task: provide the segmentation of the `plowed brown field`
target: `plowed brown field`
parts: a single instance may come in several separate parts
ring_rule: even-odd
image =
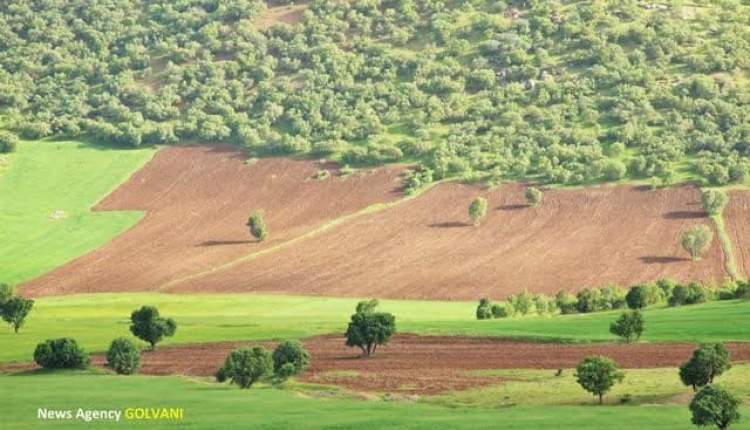
[[[738,191],[730,192],[730,201],[724,212],[723,217],[725,221],[725,227],[732,242],[734,251],[736,264],[739,276],[744,277],[750,273],[750,221],[750,193]]]
[[[696,223],[714,224],[704,216],[697,188],[687,186],[652,191],[637,187],[599,187],[580,190],[552,190],[545,193],[543,202],[537,208],[524,205],[522,186],[513,184],[484,192],[477,187],[458,184],[441,184],[419,197],[379,212],[356,218],[318,236],[245,263],[171,286],[168,291],[282,292],[318,295],[426,299],[473,299],[486,295],[499,298],[524,289],[553,294],[564,288],[574,289],[614,282],[625,286],[666,276],[681,280],[722,279],[725,275],[722,252],[717,240],[701,261],[691,262],[679,244],[679,232]],[[487,217],[479,228],[468,225],[467,205],[477,195],[486,196],[490,205]]]
[[[492,338],[425,336],[398,334],[387,345],[382,347],[369,359],[359,357],[359,349],[345,347],[343,335],[327,335],[308,339],[303,343],[311,354],[313,366],[301,377],[304,381],[344,386],[353,390],[432,394],[449,390],[460,390],[496,383],[500,378],[472,374],[472,371],[498,369],[572,369],[584,358],[591,355],[605,355],[616,361],[624,368],[643,368],[676,367],[690,357],[696,345],[689,344],[603,344],[569,345],[530,343]],[[154,352],[143,352],[141,374],[166,375],[173,374],[203,376],[213,376],[231,349],[252,344],[237,342],[225,342],[179,346],[161,347]],[[750,344],[728,344],[734,362],[750,362]],[[34,368],[33,364],[7,365],[2,371],[11,372]],[[92,358],[95,365],[103,366],[105,361],[101,354]],[[262,343],[265,348],[275,348],[274,343]]]
[[[134,227],[102,247],[22,286],[23,294],[34,295],[88,292],[153,290],[168,282],[193,273],[211,269],[248,254],[268,248],[303,234],[318,225],[376,203],[400,198],[399,169],[380,169],[358,173],[345,178],[339,177],[335,165],[320,166],[317,162],[286,159],[264,159],[246,166],[244,154],[229,147],[188,146],[167,148],[159,152],[148,164],[97,206],[95,210],[138,210],[147,212],[145,217]],[[249,234],[245,224],[251,211],[259,208],[265,211],[271,234],[266,242],[258,243]],[[330,169],[334,176],[324,181],[311,178],[321,168]]]

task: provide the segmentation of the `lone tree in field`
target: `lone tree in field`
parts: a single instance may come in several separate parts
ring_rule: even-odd
[[[690,254],[693,261],[700,260],[701,255],[709,248],[713,238],[713,233],[709,227],[703,224],[699,224],[692,227],[683,232],[681,236],[681,246]]]
[[[135,344],[129,339],[122,337],[113,340],[106,354],[107,362],[107,366],[119,374],[128,375],[136,373],[140,365],[140,352]]]
[[[718,386],[708,385],[700,390],[689,404],[689,408],[692,414],[692,423],[698,426],[715,426],[721,430],[725,430],[729,428],[732,423],[736,422],[741,418],[738,409],[742,402],[741,400],[729,392]]]
[[[717,215],[721,214],[724,208],[729,201],[728,195],[724,191],[713,189],[709,189],[702,192],[702,204],[705,211],[710,215]]]
[[[13,328],[15,333],[17,334],[24,323],[27,316],[33,307],[34,301],[30,299],[28,299],[18,296],[14,296],[5,301],[0,307],[0,315],[4,321],[10,324]]]
[[[253,237],[254,237],[260,242],[264,241],[267,237],[269,233],[267,225],[265,221],[264,214],[262,210],[255,210],[251,215],[248,220],[247,225]]]
[[[363,356],[368,357],[374,353],[378,345],[382,345],[387,344],[390,338],[396,331],[395,316],[389,313],[379,312],[375,312],[375,308],[378,304],[377,300],[360,302],[357,306],[356,313],[352,315],[346,333],[346,345],[352,347],[356,346],[362,350]]]
[[[712,344],[704,344],[694,351],[692,357],[680,367],[679,374],[681,381],[686,385],[692,387],[694,391],[699,387],[714,383],[715,378],[731,368],[731,354],[722,343],[716,343]]]
[[[637,311],[626,312],[622,313],[620,317],[610,325],[610,333],[614,334],[622,338],[629,343],[640,338],[644,330],[644,320],[641,312],[636,310]]]
[[[161,341],[164,337],[170,337],[174,335],[176,331],[176,324],[173,319],[160,317],[158,309],[152,306],[145,306],[132,312],[130,330],[134,336],[149,343],[153,351],[157,343]]]
[[[599,397],[599,404],[603,404],[603,397],[617,382],[621,382],[624,378],[624,374],[619,368],[616,363],[607,357],[599,356],[592,356],[584,359],[576,368],[576,374],[577,382],[587,391]]]
[[[254,347],[250,348],[241,348],[233,350],[226,359],[223,367],[218,370],[216,374],[216,378],[220,383],[228,380],[237,385],[242,389],[250,388],[253,384],[263,378],[271,376],[273,372],[273,360],[270,352],[261,347]]]
[[[527,187],[524,194],[528,204],[534,207],[538,206],[538,204],[542,201],[543,195],[542,191],[534,187]]]
[[[468,212],[474,226],[479,226],[483,219],[486,217],[487,213],[488,203],[486,199],[481,197],[476,197],[471,203],[468,209]]]

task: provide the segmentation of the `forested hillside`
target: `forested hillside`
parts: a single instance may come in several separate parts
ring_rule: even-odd
[[[692,178],[719,185],[745,181],[750,163],[750,5],[741,1],[568,1],[312,0],[298,22],[260,25],[274,9],[290,2],[250,0],[7,0],[0,5],[0,113],[5,114],[5,126],[28,139],[60,134],[129,146],[187,141],[227,142],[248,148],[252,154],[308,154],[356,165],[406,161],[417,164],[406,184],[411,189],[438,178],[458,176],[476,180],[533,179],[548,183],[573,184],[649,177],[661,184]]]

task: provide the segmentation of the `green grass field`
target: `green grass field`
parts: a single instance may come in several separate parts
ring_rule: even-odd
[[[452,408],[418,403],[355,400],[343,398],[334,391],[304,392],[277,389],[265,386],[244,390],[222,385],[177,377],[122,377],[81,372],[59,372],[51,374],[41,373],[0,377],[0,384],[7,395],[0,406],[0,415],[4,424],[15,430],[64,429],[96,428],[101,429],[131,428],[212,430],[253,429],[273,430],[300,429],[465,429],[469,430],[494,428],[536,430],[541,428],[568,429],[622,429],[661,430],[690,428],[688,410],[684,405],[622,406],[523,406],[499,408]],[[138,407],[178,407],[184,409],[184,419],[180,421],[122,421],[118,423],[67,421],[44,422],[37,419],[37,408],[72,409],[121,409]],[[732,429],[750,429],[750,420],[744,419]],[[745,407],[741,412],[746,416],[750,411]]]
[[[74,142],[56,142],[37,141],[20,143],[17,153],[4,155],[0,168],[0,266],[0,282],[17,283],[35,277],[103,244],[137,222],[143,214],[139,212],[107,212],[93,213],[90,209],[153,156],[155,149],[120,150]]]
[[[66,336],[74,337],[89,351],[101,351],[117,336],[128,335],[129,316],[132,310],[146,304],[158,306],[163,315],[175,318],[178,323],[178,333],[164,344],[232,340],[296,338],[331,332],[343,332],[357,301],[353,299],[272,295],[240,294],[231,295],[209,294],[177,295],[153,293],[129,293],[63,296],[39,299],[20,334],[14,334],[8,326],[0,328],[0,362],[29,360],[36,344],[48,338]],[[474,319],[475,302],[394,301],[386,300],[381,303],[381,309],[396,314],[399,331],[429,334],[455,334],[520,337],[538,340],[593,341],[616,340],[608,331],[609,324],[620,312],[614,312],[548,317],[525,317],[502,320],[478,321]],[[750,340],[750,301],[727,301],[675,308],[656,308],[645,311],[646,327],[643,341],[673,341]]]

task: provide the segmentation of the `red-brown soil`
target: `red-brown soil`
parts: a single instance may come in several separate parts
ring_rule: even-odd
[[[169,148],[159,151],[154,158],[97,206],[95,210],[137,210],[146,212],[145,217],[134,227],[102,247],[24,285],[23,293],[29,295],[153,290],[168,282],[193,273],[211,269],[248,254],[282,243],[332,219],[355,212],[372,204],[400,198],[400,170],[384,168],[356,173],[346,178],[340,177],[336,166],[310,161],[277,158],[260,160],[250,165],[245,164],[245,155],[229,147],[186,146]],[[245,225],[250,212],[255,209],[264,209],[271,236],[266,242],[258,243],[250,235]],[[322,180],[312,178],[318,170],[324,168],[332,171],[332,177]]]
[[[730,201],[724,211],[723,216],[725,224],[725,228],[732,242],[735,256],[735,260],[739,276],[743,277],[750,272],[750,223],[748,222],[750,213],[750,193],[746,192],[735,191],[730,193]]]
[[[313,365],[300,379],[309,382],[339,385],[353,390],[431,394],[449,390],[459,390],[482,386],[498,382],[500,378],[479,375],[471,371],[498,369],[567,369],[575,367],[583,358],[592,355],[605,355],[616,361],[624,368],[643,368],[676,367],[690,357],[696,345],[690,344],[590,344],[565,345],[521,342],[494,338],[427,336],[400,334],[393,337],[388,345],[380,347],[370,359],[361,359],[359,349],[345,347],[343,335],[327,335],[307,339],[304,344],[311,354]],[[153,375],[175,374],[201,376],[211,376],[222,364],[228,353],[235,348],[252,344],[245,342],[216,343],[161,347],[154,352],[143,352],[141,373]],[[728,344],[734,362],[750,361],[750,343]],[[2,370],[8,372],[26,370],[35,366],[28,364],[5,365]],[[92,360],[95,365],[104,366],[104,356],[96,355]],[[273,342],[260,344],[270,349],[274,347]]]
[[[600,187],[577,190],[552,190],[545,192],[544,200],[537,208],[524,205],[522,185],[510,184],[488,191],[462,184],[441,184],[414,199],[381,211],[356,218],[320,235],[278,251],[214,273],[170,286],[169,291],[278,292],[336,296],[426,299],[475,299],[482,296],[499,298],[525,289],[553,294],[564,288],[598,287],[610,282],[626,286],[667,276],[680,280],[719,280],[725,276],[723,255],[719,244],[716,240],[702,260],[693,263],[679,244],[679,232],[698,222],[713,226],[702,210],[698,188],[687,186],[651,191],[642,187]],[[478,228],[469,225],[467,206],[478,194],[487,197],[490,206],[487,217]]]

